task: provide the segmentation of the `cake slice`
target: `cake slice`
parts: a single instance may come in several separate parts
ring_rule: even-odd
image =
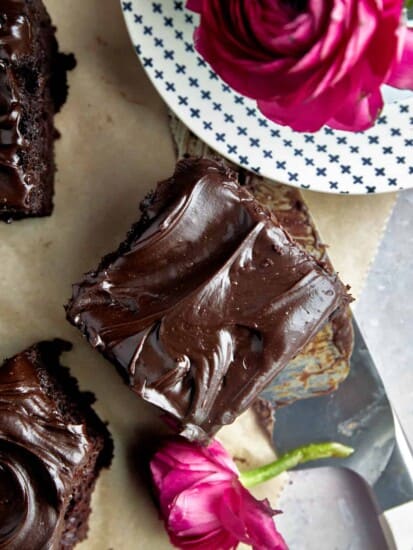
[[[187,159],[178,163],[174,176],[158,185],[157,191],[142,204],[142,217],[116,252],[105,257],[96,271],[89,273],[73,289],[73,296],[67,308],[68,319],[86,335],[90,343],[116,365],[133,391],[174,418],[181,434],[189,439],[205,441],[223,425],[229,423],[250,406],[262,390],[311,339],[328,319],[349,300],[346,290],[336,276],[292,241],[271,212],[262,206],[247,189],[240,186],[233,172],[220,163],[205,159]]]
[[[325,394],[335,390],[346,378],[350,369],[350,359],[353,347],[353,338],[352,317],[350,307],[344,307],[339,310],[301,351],[275,378],[253,405],[260,425],[272,437],[276,408],[293,402],[297,400]],[[322,241],[300,190],[296,188],[265,178],[225,161],[237,174],[240,182],[247,187],[259,203],[271,210],[286,231],[297,243],[333,273],[334,269],[329,259],[326,248]],[[193,134],[174,116],[170,114],[170,128],[173,135],[177,158],[182,158],[187,156],[217,158],[217,154]]]
[[[90,510],[90,498],[98,475],[101,469],[109,466],[112,455],[112,442],[106,426],[98,417],[91,407],[93,395],[79,391],[76,380],[70,376],[67,369],[59,365],[59,354],[71,348],[70,344],[60,340],[42,342],[6,361],[0,369],[0,547],[9,550],[60,549],[67,550],[86,537]]]
[[[66,82],[66,70],[74,66],[74,57],[60,55],[55,37],[55,30],[41,0],[1,0],[0,5],[0,219],[6,221],[24,217],[49,215],[52,211],[53,185],[55,169],[54,162],[54,141],[56,134],[53,123],[53,117],[65,99],[67,89]]]

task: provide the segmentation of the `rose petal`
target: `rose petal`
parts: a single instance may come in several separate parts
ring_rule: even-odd
[[[238,476],[239,474],[238,470],[234,462],[231,458],[228,453],[222,445],[215,439],[210,442],[208,446],[203,448],[204,454],[209,457],[213,460],[215,464],[226,470],[229,470],[233,472]]]
[[[213,484],[207,483],[202,483],[176,496],[167,523],[167,528],[172,540],[180,548],[192,548],[209,550],[213,548],[231,549],[236,547],[239,540],[223,526],[217,514],[217,509],[222,496],[229,486],[221,483]]]
[[[388,84],[397,88],[404,89],[413,89],[413,29],[404,28],[401,38],[402,50],[401,59],[395,63],[395,65],[387,81]]]
[[[250,493],[244,494],[243,502],[245,511],[245,521],[251,544],[254,550],[289,550],[283,538],[276,528],[273,518],[274,512],[270,507],[268,501],[257,501]]]
[[[220,515],[222,523],[229,530],[241,541],[252,546],[257,550],[286,550],[287,547],[283,538],[276,529],[273,516],[276,512],[272,510],[267,501],[259,501],[252,496],[246,489],[239,484],[233,486],[231,491],[226,491],[220,504]]]
[[[231,484],[216,483],[212,484],[207,482],[205,483],[200,483],[178,494],[174,501],[168,521],[169,526],[178,534],[185,536],[202,534],[208,531],[217,529],[222,526],[217,511],[220,501],[231,486]]]
[[[198,13],[201,13],[203,4],[203,0],[187,0],[186,4],[186,8]]]
[[[197,486],[202,483],[219,484],[223,484],[228,483],[228,477],[225,477],[221,472],[217,472],[206,475],[200,472],[192,472],[174,471],[172,470],[163,480],[163,484],[158,484],[159,498],[162,510],[169,507],[178,494]],[[154,482],[156,483],[156,477],[153,475]]]
[[[313,132],[317,131],[332,118],[333,118],[337,110],[337,103],[342,104],[349,96],[351,92],[351,85],[349,81],[345,80],[335,89],[330,89],[323,94],[315,98],[290,105],[284,104],[280,104],[275,101],[270,101],[266,102],[260,101],[257,103],[258,107],[265,116],[278,124],[290,126],[294,130],[302,132]]]
[[[206,533],[205,535],[195,538],[190,537],[187,539],[176,535],[172,532],[169,533],[169,537],[173,545],[180,549],[191,550],[210,550],[214,549],[225,550],[236,550],[239,541],[235,539],[229,532],[221,529]]]
[[[210,472],[215,472],[218,467],[225,471],[232,470],[235,474],[239,474],[236,466],[220,443],[216,440],[212,441],[208,447],[190,443],[184,439],[178,439],[170,441],[156,453],[155,458],[159,456],[163,462],[174,468],[181,468],[185,470],[192,470]]]
[[[383,107],[383,99],[380,90],[377,90],[366,97],[362,98],[357,102],[350,102],[344,105],[334,117],[328,121],[328,125],[332,128],[342,130],[363,131],[371,127],[378,116]]]
[[[212,441],[208,447],[192,444],[183,439],[170,440],[157,452],[153,458],[150,465],[153,481],[158,493],[162,515],[169,514],[169,508],[176,497],[176,495],[192,489],[203,483],[208,483],[212,485],[230,483],[239,476],[235,465],[223,447],[216,441]]]

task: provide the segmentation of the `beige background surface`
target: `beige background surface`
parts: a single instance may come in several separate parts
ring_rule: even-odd
[[[139,202],[158,180],[170,174],[174,164],[173,148],[167,125],[166,109],[141,70],[128,39],[117,0],[47,0],[46,4],[57,27],[61,48],[76,55],[79,65],[70,76],[70,93],[68,102],[56,122],[62,136],[57,145],[58,174],[56,184],[55,212],[50,219],[24,221],[0,226],[0,357],[9,356],[35,341],[60,336],[75,343],[74,351],[64,356],[64,363],[70,366],[84,388],[94,391],[98,400],[96,407],[102,417],[108,420],[116,443],[114,466],[101,477],[94,495],[89,539],[78,549],[95,550],[163,549],[169,546],[154,508],[136,473],[141,451],[139,445],[142,432],[161,429],[155,413],[124,387],[113,368],[87,346],[76,331],[65,322],[63,306],[70,294],[70,285],[85,271],[96,266],[101,255],[115,248],[137,216]],[[325,239],[331,246],[331,255],[344,280],[352,285],[354,295],[359,294],[364,276],[395,197],[389,195],[351,198],[305,193],[306,198]],[[273,454],[251,423],[249,414],[235,426],[225,429],[224,438],[230,449],[239,456],[245,456],[252,463],[266,462]],[[276,496],[279,484],[274,483],[260,491],[270,496]]]

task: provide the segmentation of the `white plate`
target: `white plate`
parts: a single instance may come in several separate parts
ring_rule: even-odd
[[[413,96],[410,91],[400,95],[398,101],[387,103],[375,126],[368,131],[357,134],[333,130],[327,127],[314,134],[295,132],[288,128],[274,124],[262,116],[252,100],[242,97],[225,84],[195,52],[192,37],[198,16],[185,9],[185,1],[165,0],[132,0],[121,2],[122,7],[131,38],[142,63],[152,81],[167,104],[194,133],[215,150],[235,163],[269,178],[302,188],[334,193],[359,194],[387,192],[413,187]]]

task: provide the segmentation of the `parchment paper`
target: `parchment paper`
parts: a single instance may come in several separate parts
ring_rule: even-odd
[[[57,28],[61,48],[76,55],[78,66],[70,76],[70,93],[68,102],[56,122],[62,136],[56,145],[58,170],[54,214],[50,218],[17,222],[0,226],[0,357],[8,357],[36,341],[61,336],[75,343],[74,350],[63,357],[63,362],[70,367],[84,389],[92,390],[97,398],[96,410],[108,421],[115,440],[115,457],[111,470],[101,476],[94,494],[89,538],[77,548],[85,550],[162,550],[170,547],[146,487],[139,478],[139,462],[145,454],[144,434],[162,432],[163,428],[154,410],[139,400],[125,387],[112,366],[91,349],[65,320],[63,308],[71,292],[71,284],[79,279],[82,273],[96,266],[101,256],[116,247],[138,215],[138,203],[159,179],[169,176],[174,166],[174,156],[165,107],[140,67],[129,41],[117,0],[45,0]],[[352,285],[354,295],[358,295],[362,282],[394,200],[394,196],[348,197],[306,193],[305,197],[325,239],[331,246],[331,256],[344,281]],[[272,458],[273,452],[254,424],[249,412],[234,425],[221,431],[221,436],[231,453],[241,459],[240,468],[266,462]],[[281,479],[260,488],[259,494],[274,500],[282,483]]]

